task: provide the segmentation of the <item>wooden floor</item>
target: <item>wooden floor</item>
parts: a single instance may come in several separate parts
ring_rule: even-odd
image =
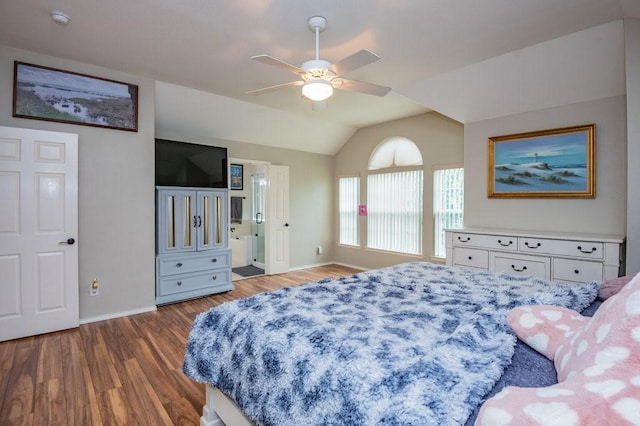
[[[181,370],[186,342],[191,323],[197,314],[222,303],[261,292],[329,277],[348,275],[358,271],[344,266],[330,265],[274,276],[263,276],[234,282],[236,289],[226,293],[160,307],[157,311],[83,325],[76,329],[0,343],[0,425],[198,425],[204,399],[204,386],[188,379]]]

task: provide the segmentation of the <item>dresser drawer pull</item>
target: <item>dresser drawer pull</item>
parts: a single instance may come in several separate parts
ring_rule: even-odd
[[[176,264],[176,267],[180,268],[181,267],[184,265],[180,262]]]
[[[518,272],[522,272],[528,269],[526,268],[528,267],[524,266],[520,269],[518,269],[514,266],[516,265],[511,265],[511,267],[514,271]]]
[[[182,281],[177,281],[177,286],[181,286],[182,285]]]
[[[531,249],[536,249],[540,247],[541,245],[541,243],[536,243],[536,245],[529,245],[529,243],[527,242],[525,242],[525,246]]]
[[[217,275],[213,275],[212,278],[212,280],[216,280],[217,279]]]
[[[217,262],[217,258],[212,258],[212,260],[210,260],[214,263]]]
[[[581,272],[577,269],[575,269],[574,272],[575,274],[579,274]]]
[[[598,249],[595,247],[593,247],[590,251],[584,250],[583,250],[581,246],[577,246],[577,249],[582,253],[588,254],[593,253]]]
[[[498,243],[502,246],[507,247],[513,244],[513,241],[510,240],[508,243],[503,243],[502,240],[498,240]]]
[[[458,236],[458,240],[463,243],[469,242],[470,241],[470,237],[467,237],[464,241],[461,236]]]

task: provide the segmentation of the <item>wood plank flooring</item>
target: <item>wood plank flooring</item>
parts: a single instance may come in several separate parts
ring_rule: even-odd
[[[0,425],[198,425],[204,399],[204,386],[189,379],[181,373],[185,347],[191,324],[197,314],[222,303],[261,292],[318,280],[323,278],[349,275],[359,270],[337,265],[330,265],[274,276],[262,276],[235,282],[235,290],[225,293],[160,307],[157,311],[83,325],[75,329],[0,343]]]

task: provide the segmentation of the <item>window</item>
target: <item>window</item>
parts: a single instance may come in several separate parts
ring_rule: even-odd
[[[400,252],[410,254],[422,254],[423,186],[423,174],[422,170],[407,171],[375,174],[369,175],[367,184],[368,204],[367,239],[369,248],[379,249]]]
[[[392,167],[411,166],[418,166],[423,164],[421,153],[413,141],[403,137],[391,137],[382,141],[375,149],[370,158],[368,168],[370,170],[375,170]]]
[[[446,257],[444,229],[453,228],[461,228],[463,224],[464,190],[464,169],[460,167],[446,168],[435,170],[433,175],[434,187],[433,189],[434,197],[433,203],[434,207],[434,257]]]
[[[352,245],[359,245],[358,226],[358,206],[360,197],[359,193],[360,181],[360,177],[345,177],[339,179],[339,244]]]
[[[367,229],[367,247],[410,254],[422,254],[423,216],[423,173],[421,167],[423,163],[420,151],[413,141],[403,137],[396,136],[385,139],[374,150],[369,160],[368,170],[380,170],[379,173],[369,174],[367,181],[367,202],[368,206]]]

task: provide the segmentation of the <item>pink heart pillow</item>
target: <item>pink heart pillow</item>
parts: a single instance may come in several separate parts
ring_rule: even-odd
[[[545,388],[529,388],[507,387],[483,405],[476,421],[476,425],[545,425],[549,424],[568,425],[640,425],[640,274],[638,274],[616,295],[605,301],[592,318],[583,317],[575,311],[548,305],[517,307],[509,313],[507,320],[518,337],[535,349],[554,361],[558,375],[558,384]]]

